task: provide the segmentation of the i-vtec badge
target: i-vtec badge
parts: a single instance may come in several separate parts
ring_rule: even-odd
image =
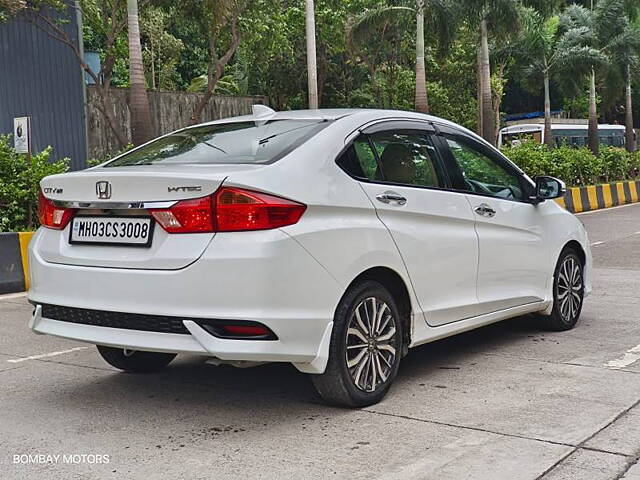
[[[43,193],[50,194],[61,194],[63,193],[63,189],[62,188],[52,187],[46,187],[44,188],[43,189]]]
[[[169,186],[168,188],[168,192],[198,192],[202,191],[202,186]]]

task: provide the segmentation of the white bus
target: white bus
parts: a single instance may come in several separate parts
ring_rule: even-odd
[[[544,143],[544,124],[519,124],[506,127],[501,129],[499,133],[499,146],[508,145],[516,145],[527,139],[531,139],[539,143]],[[564,145],[580,147],[584,147],[588,145],[587,140],[588,124],[567,124],[553,123],[551,127],[556,145],[560,146]],[[608,146],[625,147],[625,125],[600,124],[598,128],[600,144]]]

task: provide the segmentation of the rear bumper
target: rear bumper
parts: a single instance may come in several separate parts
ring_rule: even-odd
[[[341,288],[322,266],[290,237],[279,230],[219,235],[198,261],[181,270],[147,270],[85,267],[48,263],[38,253],[38,234],[34,238],[30,247],[31,277],[30,301],[36,304],[49,304],[97,310],[180,317],[189,333],[165,333],[80,324],[42,317],[42,309],[37,306],[30,327],[36,332],[97,344],[148,351],[201,354],[226,360],[271,361],[292,362],[302,370],[317,373],[324,370],[322,349],[330,336],[334,311],[342,294]],[[277,336],[278,340],[245,340],[217,338],[187,318],[257,321],[269,327]]]
[[[327,324],[315,350],[295,347],[290,343],[283,343],[279,340],[269,341],[235,340],[218,338],[208,333],[193,321],[184,320],[185,327],[189,330],[189,334],[177,334],[132,330],[79,324],[45,318],[41,314],[42,307],[37,305],[29,325],[36,333],[52,335],[90,343],[115,347],[158,352],[185,353],[213,356],[222,360],[235,360],[271,362],[313,363],[322,354],[318,350],[324,338],[330,338],[333,322]]]

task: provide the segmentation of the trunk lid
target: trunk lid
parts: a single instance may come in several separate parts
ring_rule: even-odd
[[[151,202],[172,202],[211,195],[218,189],[228,175],[263,168],[259,165],[160,165],[125,167],[98,167],[83,171],[46,177],[40,184],[44,196],[58,202],[73,202],[81,207],[75,214],[120,217],[149,215],[144,204]],[[37,246],[37,252],[48,262],[71,265],[96,267],[173,270],[186,267],[198,259],[214,237],[215,233],[168,234],[158,223],[154,226],[150,247],[88,244],[70,244],[69,238],[73,220],[62,230],[43,228]]]
[[[158,164],[151,165],[124,167],[99,167],[82,171],[50,176],[42,180],[40,185],[46,197],[57,201],[98,202],[146,202],[182,200],[190,198],[196,198],[213,193],[229,174],[264,168],[259,165],[211,165],[203,166],[183,164],[179,165]],[[110,198],[99,198],[97,182],[108,182],[110,186]]]

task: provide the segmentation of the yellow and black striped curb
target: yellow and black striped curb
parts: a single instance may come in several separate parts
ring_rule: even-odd
[[[27,248],[28,244],[34,232],[20,232],[18,233],[0,233],[0,294],[21,292],[29,289],[29,271],[27,253]]]
[[[562,206],[573,213],[577,213],[584,212],[637,202],[639,201],[640,187],[640,180],[609,183],[592,186],[576,187],[568,188],[564,197],[556,200]]]

